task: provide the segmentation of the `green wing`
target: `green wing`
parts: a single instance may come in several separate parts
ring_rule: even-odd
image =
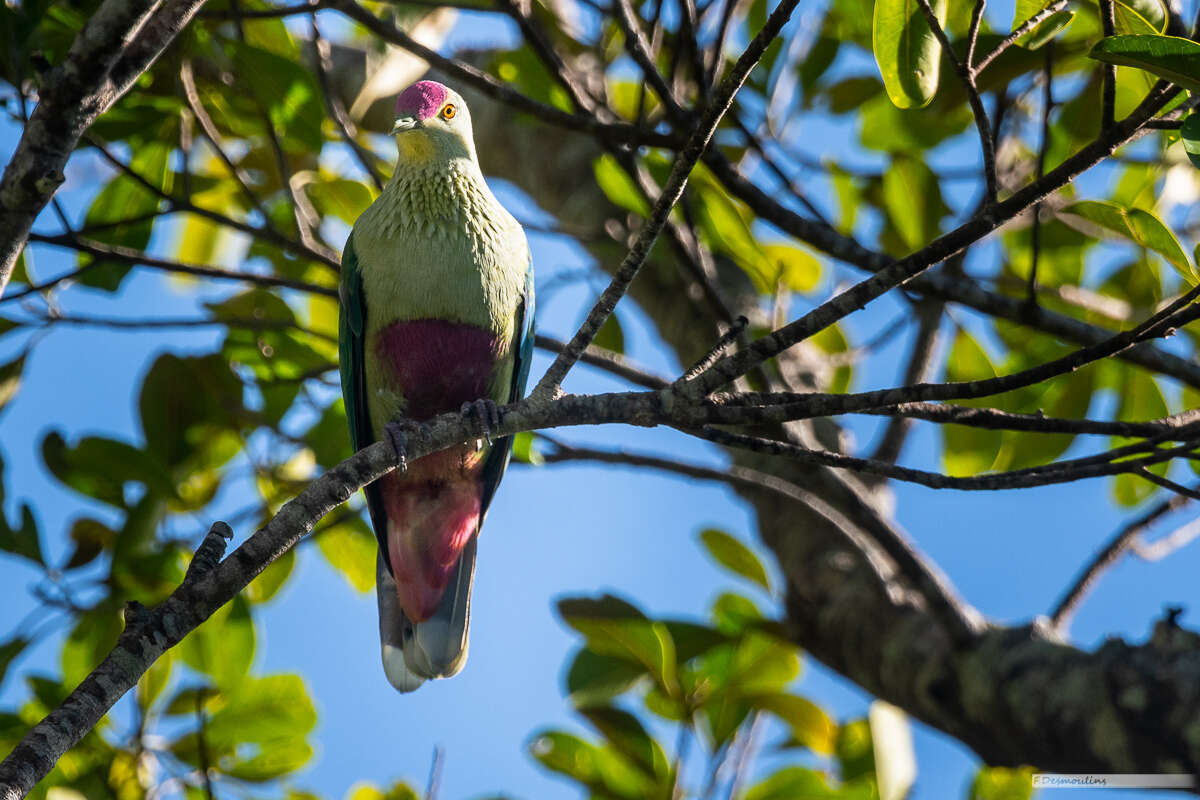
[[[367,309],[363,292],[362,277],[354,248],[352,234],[348,239],[342,257],[341,281],[339,287],[340,316],[339,323],[339,365],[344,402],[353,447],[356,452],[376,441],[367,404],[368,398],[365,382],[364,345]],[[375,485],[369,485],[364,490],[372,523],[384,552],[386,552],[386,538],[379,533],[385,529],[382,503]]]
[[[531,262],[527,268],[520,315],[516,328],[516,340],[512,343],[515,355],[510,390],[504,402],[511,403],[524,398],[531,363],[535,336],[534,331],[535,303],[533,267]],[[484,464],[482,476],[483,483],[482,510],[485,514],[509,462],[511,453],[511,437],[504,437],[496,441]]]

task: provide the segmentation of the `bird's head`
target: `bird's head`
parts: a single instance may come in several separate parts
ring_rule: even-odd
[[[392,133],[396,140],[401,162],[414,166],[447,162],[459,158],[475,159],[475,154],[470,116],[466,103],[458,93],[438,82],[425,80],[411,85],[398,96]]]

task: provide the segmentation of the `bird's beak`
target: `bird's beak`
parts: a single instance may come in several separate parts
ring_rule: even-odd
[[[421,121],[416,117],[412,115],[402,115],[395,119],[391,134],[396,135],[402,132],[411,130],[423,127]]]

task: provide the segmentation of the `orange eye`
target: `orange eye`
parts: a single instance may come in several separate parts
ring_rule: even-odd
[[[441,111],[442,118],[446,120],[451,120],[457,115],[457,107],[453,104],[446,104]]]

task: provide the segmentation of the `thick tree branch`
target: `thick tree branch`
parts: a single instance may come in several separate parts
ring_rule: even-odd
[[[39,102],[24,129],[20,142],[0,181],[0,292],[2,296],[34,221],[64,179],[63,168],[81,136],[97,117],[112,105],[157,58],[202,5],[204,0],[166,0],[159,5],[141,0],[106,0],[78,35],[63,64],[51,71],[40,93]]]

